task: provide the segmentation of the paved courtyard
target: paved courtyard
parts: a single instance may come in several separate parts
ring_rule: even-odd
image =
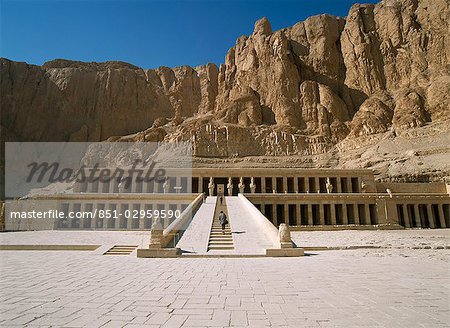
[[[139,259],[134,256],[105,256],[88,251],[0,251],[1,280],[0,285],[0,327],[7,327],[197,327],[440,327],[449,327],[450,320],[450,249],[415,249],[403,248],[310,252],[303,258],[254,258],[234,259],[204,258],[160,259]],[[448,231],[435,231],[437,236],[444,236],[442,243],[448,243]],[[16,239],[3,233],[2,239]],[[422,240],[433,239],[431,235]]]

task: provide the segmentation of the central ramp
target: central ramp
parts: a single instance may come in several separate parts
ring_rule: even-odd
[[[266,256],[266,249],[280,248],[277,244],[277,233],[278,229],[271,224],[247,199],[242,199],[236,196],[225,196],[222,205],[217,197],[208,197],[198,210],[189,226],[176,246],[181,249],[184,256],[194,255],[207,256]],[[226,214],[229,222],[225,229],[225,233],[222,232],[218,217],[221,210]]]
[[[245,202],[236,196],[227,196],[226,201],[228,212],[229,220],[232,224],[232,233],[235,247],[234,254],[251,255],[265,255],[267,249],[277,248],[279,246],[272,242],[273,238],[267,234],[267,232],[257,219],[254,216],[253,210],[257,210],[253,205],[248,202]],[[249,205],[254,208],[250,210]]]
[[[207,197],[205,201],[200,207],[194,216],[191,222],[176,246],[181,249],[183,253],[204,254],[207,252],[209,238],[210,236],[210,231],[216,206],[217,197]]]

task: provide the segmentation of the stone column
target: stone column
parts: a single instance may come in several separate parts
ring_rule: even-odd
[[[369,225],[372,223],[370,219],[370,208],[369,204],[364,204],[364,208],[366,219],[366,224]]]
[[[404,223],[406,228],[410,228],[411,226],[411,222],[410,220],[408,211],[407,206],[406,204],[402,204],[402,208],[404,216]],[[414,223],[413,224],[414,226]]]
[[[109,228],[108,223],[108,219],[106,217],[106,210],[109,209],[109,203],[105,203],[104,208],[105,211],[103,217],[103,229],[105,229]]]
[[[181,177],[180,176],[176,176],[175,179],[175,186],[171,186],[172,190],[173,188],[174,187],[182,187],[181,181]],[[180,193],[181,191],[180,189],[176,189],[175,191],[176,193]]]
[[[78,193],[81,192],[81,183],[79,182],[75,182],[74,184],[73,191],[74,193]]]
[[[73,227],[73,222],[77,219],[73,218],[67,217],[67,228],[69,228],[69,229]],[[75,203],[69,201],[68,206],[68,213],[73,212],[75,207]]]
[[[357,177],[357,190],[354,192],[360,192],[360,188],[362,180],[362,179],[361,177]]]
[[[109,184],[109,193],[114,193],[115,186],[117,182],[118,181],[114,178],[111,178]]]
[[[320,225],[324,225],[324,206],[321,202],[319,205],[319,223]]]
[[[120,203],[116,205],[116,214],[117,214],[115,218],[115,229],[119,229],[121,228],[120,225],[121,216],[119,215],[123,212],[122,210],[124,205]]]
[[[440,224],[441,228],[446,228],[445,216],[444,213],[443,206],[444,206],[443,204],[439,204],[438,206],[439,216]]]
[[[201,175],[198,179],[198,191],[199,193],[203,193],[203,178]]]
[[[261,177],[261,193],[266,193],[266,182],[265,177]]]
[[[298,193],[299,191],[298,181],[298,177],[296,176],[293,177],[294,193]]]
[[[135,175],[131,175],[130,178],[131,188],[130,188],[132,193],[136,193],[137,191],[137,183],[135,179],[136,179]]]
[[[296,215],[295,213],[296,217],[296,225],[299,226],[301,225],[301,205],[297,203],[296,205],[295,203]]]
[[[347,204],[345,203],[343,204],[342,205],[342,221],[343,225],[348,225],[348,219]]]
[[[141,216],[141,210],[144,210],[145,212],[145,204],[143,203],[142,202],[139,206],[139,229],[144,229],[145,227],[145,225],[146,215]]]
[[[415,220],[414,225],[416,227],[420,227],[422,226],[421,221],[420,213],[418,204],[414,204],[414,216]]]
[[[355,219],[355,223],[356,225],[360,225],[361,224],[359,214],[359,207],[357,203],[354,203],[354,209]]]
[[[125,218],[127,221],[127,229],[132,229],[133,212],[133,204],[130,204],[128,208],[129,213],[129,217],[125,217]]]
[[[309,181],[309,177],[307,176],[305,176],[304,181],[304,187],[305,193],[309,193],[310,192],[309,188],[310,190]]]
[[[94,189],[94,183],[96,182],[88,180],[89,182],[86,183],[86,191],[87,193],[91,193],[95,191],[93,191]]]
[[[289,226],[289,205],[288,203],[284,203],[284,221],[287,226]]]
[[[275,190],[276,193],[277,191],[276,177],[271,177],[272,181],[272,190]]]
[[[286,193],[288,192],[287,178],[285,175],[282,179],[283,187],[283,192]]]
[[[98,203],[93,203],[92,210],[91,228],[96,229],[98,228],[98,212],[97,215],[93,215],[98,211]]]
[[[331,223],[332,225],[336,225],[336,207],[335,209],[336,204],[333,202],[331,202],[330,205],[331,219]]]
[[[79,228],[81,229],[85,229],[85,225],[87,218],[84,217],[85,214],[84,214],[80,217],[79,222]],[[81,207],[80,205],[80,212],[85,212],[85,213],[89,210],[91,210],[88,207],[89,204],[85,203],[84,205],[83,202]],[[92,222],[92,219],[91,220]]]
[[[272,219],[275,226],[279,226],[278,225],[277,213],[276,204],[272,204],[272,218],[274,219]]]
[[[342,193],[341,179],[342,178],[338,177],[336,179],[336,192],[338,193]]]
[[[347,177],[346,180],[348,193],[353,193],[354,191],[352,189],[351,177]]]
[[[169,206],[166,202],[164,205],[164,209],[166,213],[166,217],[164,219],[164,228],[167,228],[168,227],[170,223],[170,219],[168,218],[167,211],[169,210]]]
[[[261,213],[265,216],[265,203],[261,203],[261,210],[260,208]]]
[[[430,204],[428,204],[426,205],[427,209],[427,212],[430,228],[435,228],[435,219],[433,213],[432,208]]]
[[[308,226],[313,226],[314,224],[313,219],[312,208],[312,204],[308,203],[307,205],[308,219]]]
[[[320,181],[319,177],[315,177],[315,190],[312,192],[317,193],[319,190],[320,192]],[[319,207],[320,209],[320,206]]]

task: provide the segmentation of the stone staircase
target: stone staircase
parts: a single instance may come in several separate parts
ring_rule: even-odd
[[[135,245],[115,245],[103,254],[104,255],[129,255],[139,246]]]
[[[208,251],[227,251],[234,250],[234,245],[232,233],[231,231],[230,220],[228,213],[225,198],[224,196],[223,200],[223,204],[220,204],[220,199],[218,196],[215,210],[208,245]],[[226,226],[225,230],[223,231],[218,217],[221,210],[227,215],[227,219],[229,222]]]

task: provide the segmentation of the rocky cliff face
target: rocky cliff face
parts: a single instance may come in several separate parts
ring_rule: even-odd
[[[257,21],[252,35],[240,37],[229,51],[222,65],[209,64],[193,68],[187,66],[174,68],[161,67],[154,70],[145,70],[122,62],[88,63],[59,60],[50,61],[41,67],[1,59],[2,124],[3,138],[7,140],[76,141],[121,140],[191,140],[199,163],[212,164],[214,158],[228,158],[228,164],[250,161],[284,161],[286,165],[375,168],[381,178],[417,180],[419,175],[434,179],[450,176],[450,152],[447,145],[450,119],[450,5],[447,0],[386,0],[374,5],[354,5],[345,19],[326,15],[315,16],[286,29],[273,31],[267,18]],[[392,153],[392,145],[397,145],[401,151],[422,154],[418,160],[406,155],[406,165],[397,168],[395,161],[402,156],[385,156],[377,152]],[[432,153],[435,166],[422,165]],[[426,141],[420,148],[415,140]]]

